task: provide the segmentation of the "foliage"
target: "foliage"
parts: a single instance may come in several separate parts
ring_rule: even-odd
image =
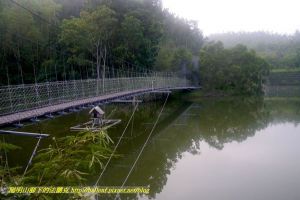
[[[34,156],[33,164],[26,173],[22,177],[17,174],[21,172],[18,167],[10,168],[6,160],[7,152],[13,150],[17,149],[20,147],[0,141],[0,150],[1,154],[0,161],[0,187],[10,186],[14,185],[18,186],[23,185],[30,186],[28,185],[39,186],[54,186],[63,185],[68,186],[73,185],[78,186],[86,181],[86,178],[96,170],[101,170],[103,167],[103,161],[107,159],[112,153],[110,147],[113,142],[105,131],[92,131],[86,130],[88,131],[83,131],[77,134],[64,137],[57,139],[53,137],[53,142],[48,148],[40,150],[35,158]],[[30,195],[30,199],[51,199],[52,195],[40,194]],[[66,195],[60,195],[58,199],[63,198],[77,198],[77,195],[70,196]],[[18,198],[22,199],[26,197],[22,194],[15,196],[13,198]],[[11,195],[9,195],[4,198],[9,199]]]
[[[6,1],[2,5],[3,9],[0,9],[0,14],[1,18],[0,23],[0,55],[1,60],[0,73],[1,84],[13,83],[31,82],[35,81],[33,77],[34,71],[33,67],[36,67],[36,72],[40,71],[45,72],[42,69],[37,67],[48,59],[52,52],[49,45],[51,41],[55,39],[55,33],[57,30],[44,23],[40,24],[38,18],[22,8],[10,2]],[[60,10],[60,5],[57,4],[52,0],[39,1],[31,0],[22,1],[18,0],[16,2],[35,11],[39,11],[40,16],[47,19],[52,23],[57,23],[58,19],[56,15]],[[10,76],[10,80],[7,79],[6,75],[8,72]]]
[[[34,160],[34,164],[31,168],[25,175],[24,183],[29,184],[34,183],[40,186],[53,185],[73,185],[79,184],[86,180],[86,176],[94,169],[98,168],[102,168],[104,160],[110,156],[110,145],[112,141],[104,131],[93,132],[95,131],[85,131],[78,134],[57,139],[53,138],[53,144],[47,148],[40,151]]]
[[[202,33],[195,22],[180,18],[163,9],[161,0],[102,0],[98,1],[92,0],[47,0],[43,1],[29,0],[16,0],[17,3],[31,10],[35,15],[11,2],[1,2],[0,14],[1,18],[0,25],[0,85],[29,83],[55,80],[76,79],[84,77],[94,78],[102,76],[108,71],[106,66],[122,69],[135,66],[146,69],[171,70],[185,68],[178,53],[182,49],[189,54],[197,55],[203,43]],[[164,58],[170,61],[163,63]],[[181,53],[183,59],[187,58]],[[168,50],[171,54],[165,54]]]
[[[259,56],[263,57],[266,61],[270,63],[272,68],[300,68],[300,32],[296,31],[293,35],[283,35],[265,32],[254,32],[250,33],[246,32],[233,33],[215,34],[209,36],[209,39],[214,40],[218,40],[223,42],[225,47],[228,48],[232,47],[238,44],[243,44],[250,48],[255,50]]]
[[[137,61],[137,57],[138,59],[140,55],[140,48],[148,42],[144,37],[144,28],[141,21],[137,18],[131,15],[126,15],[122,23],[121,24],[121,30],[120,30],[122,34],[120,37],[121,43],[120,41],[120,46],[118,46],[115,50],[116,53],[122,57],[122,59],[127,60],[136,60],[136,64],[139,64],[139,61]]]
[[[271,69],[271,72],[274,73],[291,72],[300,72],[300,68],[291,68],[285,67],[287,68],[277,68]]]
[[[13,185],[18,184],[19,180],[20,182],[20,178],[17,174],[18,167],[10,168],[8,164],[8,160],[7,156],[8,152],[21,148],[17,146],[6,142],[5,142],[3,138],[3,141],[0,141],[0,189],[5,187],[9,185]],[[0,196],[1,198],[1,193]]]
[[[99,7],[94,11],[90,12],[82,11],[79,18],[74,18],[63,21],[62,26],[62,31],[60,35],[60,40],[75,57],[76,58],[80,57],[80,55],[84,55],[87,51],[96,60],[97,72],[97,77],[100,78],[100,67],[103,59],[104,66],[103,70],[103,74],[105,74],[105,64],[107,53],[107,48],[111,42],[112,36],[114,32],[114,28],[117,21],[115,17],[115,12],[108,7],[104,5]],[[85,64],[86,62],[79,59],[75,59],[71,57],[71,59],[69,58],[68,62],[74,64],[81,65],[81,63]]]
[[[165,29],[164,30],[164,35],[160,44],[160,48],[155,65],[156,69],[160,69],[172,71],[180,71],[184,75],[189,75],[196,72],[192,69],[198,67],[198,62],[193,62],[193,58],[197,56],[203,44],[204,39],[202,33],[199,29],[197,23],[193,21],[188,21],[182,18],[177,17],[166,11],[164,13],[164,19],[163,21]]]
[[[229,49],[225,49],[220,41],[216,43],[212,42],[206,46],[201,50],[200,57],[200,69],[202,76],[203,74],[202,80],[203,86],[208,89],[222,90],[228,92],[235,94],[242,94],[247,95],[258,94],[262,92],[262,85],[264,81],[264,77],[268,74],[269,65],[261,58],[256,55],[254,51],[249,51],[246,47],[242,45],[238,45],[233,48]]]

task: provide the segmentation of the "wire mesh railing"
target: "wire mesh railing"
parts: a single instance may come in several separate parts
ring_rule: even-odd
[[[72,80],[64,81],[47,82],[35,84],[9,85],[9,86],[0,87],[0,115],[5,115],[38,108],[84,99],[94,97],[115,93],[145,89],[159,89],[166,88],[164,89],[179,87],[187,87],[192,86],[190,82],[184,78],[180,78],[175,76],[162,76],[160,73],[159,75],[144,77],[131,77],[109,78],[103,80],[99,79]]]

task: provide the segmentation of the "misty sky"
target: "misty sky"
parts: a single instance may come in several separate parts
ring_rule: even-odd
[[[204,35],[208,35],[212,33],[219,33],[231,31],[256,31],[260,30],[281,33],[294,33],[296,29],[300,30],[300,0],[224,0],[163,0],[163,4],[165,8],[169,8],[170,11],[178,15],[188,19],[193,19],[198,21],[200,29],[203,31]]]

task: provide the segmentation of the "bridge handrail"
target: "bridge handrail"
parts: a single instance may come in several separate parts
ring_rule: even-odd
[[[99,79],[70,80],[66,81],[44,82],[45,83],[15,85],[0,87],[0,115],[5,115],[38,108],[64,103],[87,98],[100,96],[108,94],[143,89],[173,88],[176,87],[187,87],[192,85],[187,79],[171,76],[151,76],[145,77],[139,76],[141,77],[125,77],[113,78]]]

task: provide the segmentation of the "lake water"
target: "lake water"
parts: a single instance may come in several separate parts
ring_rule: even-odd
[[[127,181],[126,186],[150,186],[150,195],[129,195],[123,196],[129,199],[156,199],[163,200],[167,199],[212,200],[269,200],[300,200],[300,100],[289,98],[266,99],[256,98],[194,99],[183,98],[185,95],[171,97],[163,111],[157,127]],[[120,186],[124,180],[138,155],[151,130],[164,101],[157,101],[141,104],[117,152],[122,156],[112,160],[99,185],[112,186]],[[23,128],[22,130],[48,133],[56,137],[60,137],[70,134],[69,127],[88,120],[88,115],[86,110]],[[19,137],[6,137],[6,140],[23,148],[22,150],[11,152],[9,159],[11,165],[23,165],[27,162],[36,143],[36,139]],[[116,142],[131,114],[133,106],[129,104],[113,104],[104,107],[105,111],[113,118],[122,119],[122,123],[107,132]],[[87,184],[92,186],[100,172],[92,175]],[[51,139],[42,140],[41,148],[46,147],[50,143]],[[102,196],[103,199],[114,198],[111,196]]]

